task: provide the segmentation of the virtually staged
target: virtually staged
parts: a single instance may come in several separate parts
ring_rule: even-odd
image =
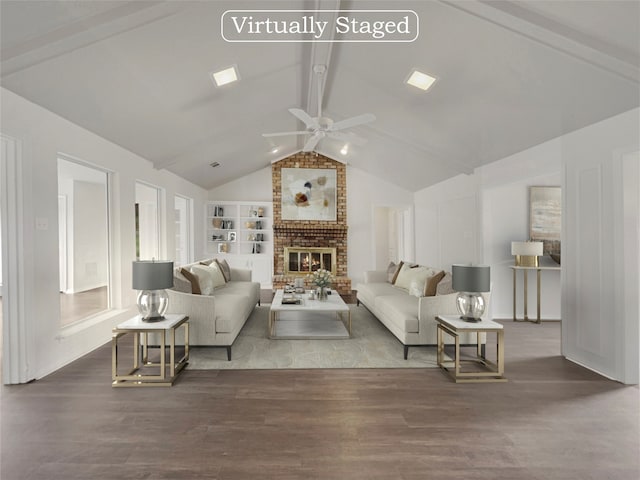
[[[471,478],[512,479],[637,479],[640,475],[640,23],[640,2],[633,0],[516,0],[299,1],[0,0],[0,198],[2,367],[0,477],[12,480],[91,478],[247,479]]]

